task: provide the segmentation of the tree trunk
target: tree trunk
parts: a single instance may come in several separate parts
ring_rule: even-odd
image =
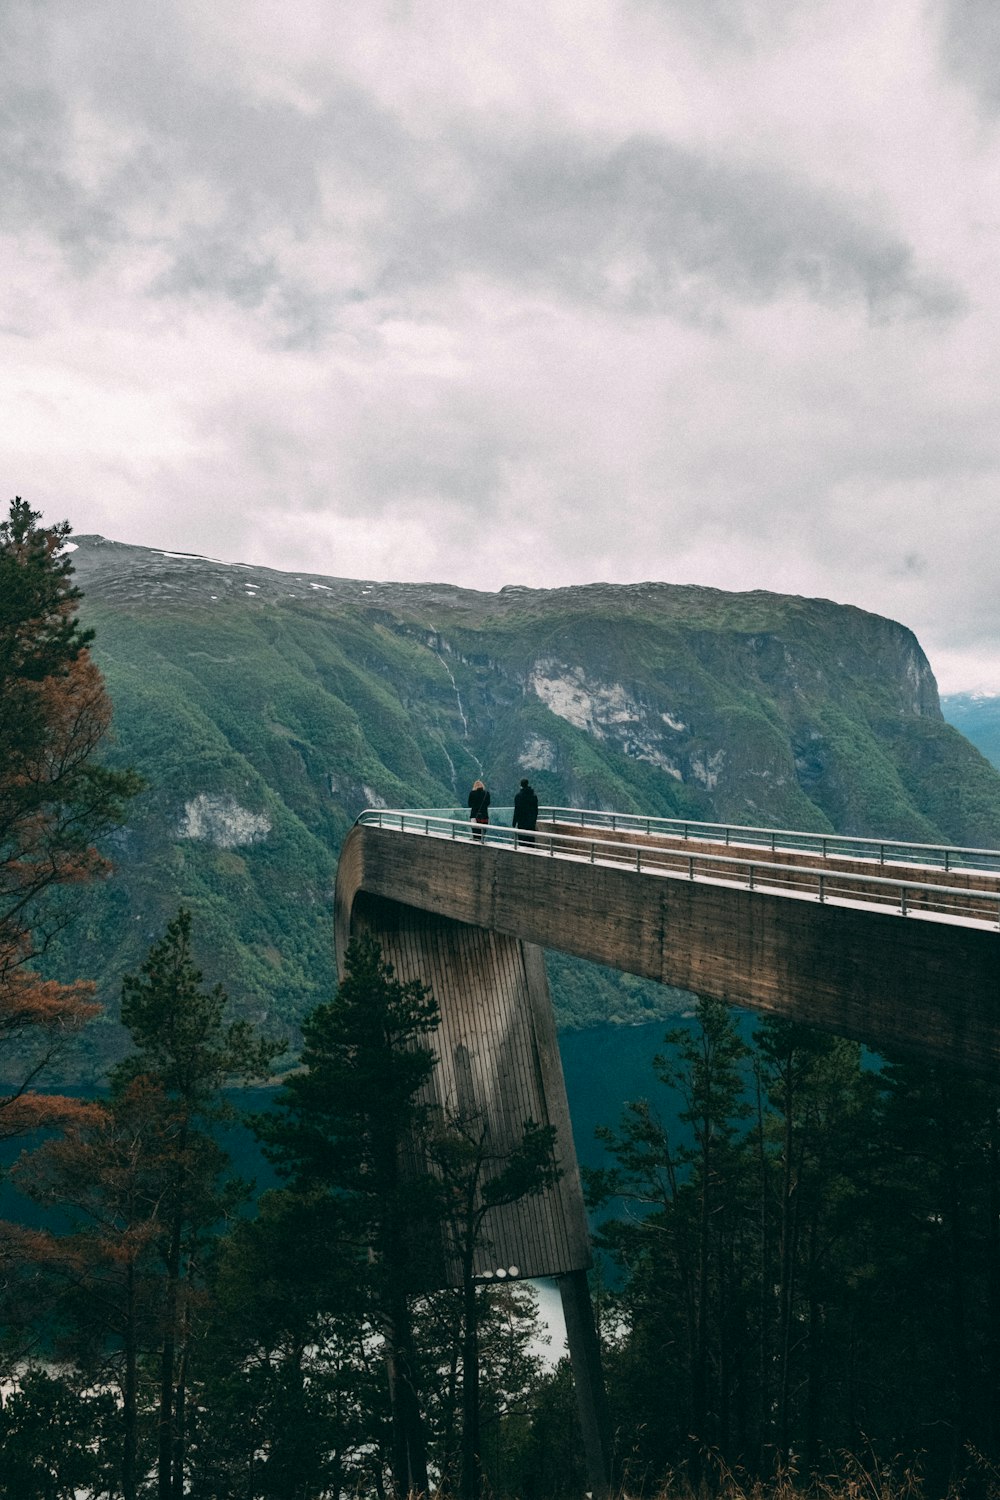
[[[181,1333],[175,1391],[172,1454],[172,1500],[184,1500],[185,1489],[186,1405],[186,1381],[188,1362],[188,1348],[190,1329],[190,1289],[188,1288],[181,1317]],[[189,1282],[193,1273],[193,1260],[189,1257],[187,1275]]]
[[[122,1488],[123,1500],[137,1500],[137,1355],[135,1265],[131,1258],[126,1265],[126,1317],[124,1343],[125,1368],[122,1392],[123,1449],[122,1466]]]
[[[462,1456],[460,1490],[461,1500],[479,1500],[481,1489],[479,1368],[478,1307],[471,1255],[465,1255],[463,1266],[462,1442]]]
[[[782,1468],[787,1467],[789,1452],[789,1406],[790,1402],[792,1317],[794,1298],[796,1218],[793,1208],[794,1178],[793,1155],[795,1147],[793,1124],[793,1062],[788,1058],[785,1070],[785,1101],[784,1164],[780,1237],[779,1328],[779,1379],[776,1421],[777,1461]]]
[[[172,1483],[174,1422],[174,1372],[176,1349],[176,1329],[181,1228],[180,1215],[175,1213],[172,1225],[167,1261],[167,1277],[164,1299],[164,1323],[160,1365],[160,1387],[158,1425],[158,1500],[174,1500]]]
[[[389,1315],[386,1321],[386,1352],[392,1427],[392,1467],[396,1500],[404,1500],[413,1495],[427,1496],[429,1490],[422,1419],[416,1394],[415,1373],[415,1352],[406,1297],[394,1287],[389,1294]]]
[[[756,1073],[757,1146],[758,1153],[759,1211],[758,1221],[760,1270],[758,1286],[758,1369],[759,1403],[758,1436],[756,1444],[756,1463],[758,1472],[762,1465],[770,1420],[772,1371],[771,1362],[771,1288],[773,1284],[768,1187],[768,1165],[765,1141],[763,1097],[759,1064]]]
[[[990,1172],[988,1196],[989,1214],[987,1237],[989,1330],[987,1367],[990,1375],[990,1389],[994,1392],[1000,1391],[1000,1113],[995,1096],[991,1100],[989,1139],[989,1160]],[[1000,1412],[997,1400],[987,1402],[986,1435],[989,1456],[995,1460],[1000,1442]]]

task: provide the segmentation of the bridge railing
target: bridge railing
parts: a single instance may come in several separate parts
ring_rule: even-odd
[[[845,858],[871,861],[879,865],[900,864],[938,868],[947,873],[957,869],[1000,874],[1000,850],[928,844],[894,840],[655,817],[572,808],[547,807],[540,810],[540,816],[548,821],[619,832],[666,836],[691,841],[722,842],[728,847],[758,847],[774,852],[812,854],[824,858]]]
[[[635,873],[737,885],[750,890],[837,904],[850,903],[879,906],[900,915],[978,922],[1000,927],[1000,889],[939,884],[888,875],[772,861],[766,848],[763,858],[754,859],[741,852],[711,853],[689,840],[686,847],[645,841],[645,828],[642,839],[622,839],[623,828],[609,830],[619,836],[604,839],[585,833],[548,832],[542,824],[532,834],[497,823],[476,826],[465,817],[447,817],[433,811],[368,809],[356,821],[362,825],[459,842],[507,848],[528,855],[627,868]]]

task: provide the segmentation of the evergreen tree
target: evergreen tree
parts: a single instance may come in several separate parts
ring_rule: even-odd
[[[246,1021],[224,1022],[227,997],[219,984],[207,992],[191,955],[191,915],[183,909],[167,928],[164,939],[152,947],[139,975],[124,977],[121,1015],[135,1048],[112,1074],[112,1093],[120,1094],[139,1078],[149,1079],[162,1098],[162,1128],[172,1147],[163,1196],[161,1256],[163,1263],[158,1431],[158,1500],[182,1500],[185,1483],[185,1405],[193,1288],[199,1272],[198,1257],[206,1235],[226,1206],[216,1187],[227,1159],[207,1128],[232,1114],[221,1091],[228,1082],[258,1080],[266,1075],[282,1045],[260,1040]]]
[[[51,1318],[38,1332],[44,1335],[49,1353],[80,1373],[80,1378],[102,1389],[114,1386],[119,1394],[118,1421],[108,1423],[108,1445],[114,1450],[122,1500],[137,1500],[140,1477],[140,1421],[145,1401],[141,1387],[143,1357],[156,1347],[160,1329],[164,1208],[174,1162],[174,1142],[167,1126],[162,1091],[147,1078],[138,1078],[105,1101],[90,1102],[62,1133],[23,1156],[14,1171],[17,1185],[34,1200],[58,1210],[73,1226],[65,1232],[36,1232],[24,1248],[41,1274]]]
[[[81,1393],[64,1377],[39,1370],[29,1371],[0,1406],[0,1497],[6,1500],[77,1500],[82,1495],[108,1495],[115,1492],[114,1470],[107,1457],[103,1434],[112,1423],[114,1402],[110,1393]]]
[[[218,1245],[210,1275],[212,1310],[200,1356],[195,1421],[190,1444],[190,1494],[198,1500],[315,1500],[322,1496],[377,1491],[388,1454],[389,1412],[366,1284],[366,1257],[345,1235],[337,1201],[322,1191],[305,1194],[282,1188],[263,1195],[255,1219],[238,1221]]]
[[[879,1188],[880,1085],[877,1072],[863,1068],[859,1044],[778,1018],[768,1018],[756,1034],[759,1077],[768,1108],[760,1122],[762,1243],[760,1324],[761,1444],[772,1449],[778,1468],[788,1467],[793,1449],[813,1473],[821,1459],[821,1437],[828,1448],[851,1445],[858,1437],[850,1410],[850,1345],[858,1308],[855,1290],[870,1247],[870,1224]]]
[[[997,1366],[1000,1301],[998,1114],[1000,1095],[996,1082],[971,1077],[941,1064],[893,1061],[885,1070],[885,1120],[882,1134],[883,1174],[875,1228],[879,1273],[869,1284],[864,1323],[871,1337],[857,1399],[859,1426],[869,1431],[878,1424],[898,1451],[923,1451],[929,1482],[940,1490],[966,1482],[971,1455],[981,1454],[995,1464],[1000,1456]],[[907,1370],[905,1383],[898,1379],[899,1368]]]
[[[182,910],[151,950],[139,976],[125,976],[121,1013],[135,1048],[113,1072],[108,1100],[86,1104],[64,1133],[25,1156],[17,1167],[18,1186],[38,1201],[57,1206],[74,1221],[68,1233],[35,1233],[30,1247],[55,1295],[59,1321],[52,1333],[55,1351],[99,1382],[114,1380],[121,1394],[120,1476],[124,1500],[136,1500],[143,1468],[140,1438],[142,1410],[155,1409],[155,1463],[159,1500],[180,1500],[186,1489],[186,1408],[189,1372],[207,1248],[217,1224],[243,1195],[243,1185],[227,1178],[229,1162],[212,1129],[233,1114],[222,1093],[226,1082],[262,1078],[279,1047],[256,1039],[245,1022],[225,1023],[226,997],[220,986],[205,992],[191,955],[189,914]],[[157,1367],[156,1399],[143,1390],[143,1373],[151,1360]]]
[[[76,612],[80,597],[67,551],[68,523],[42,528],[39,516],[18,496],[0,527],[0,1039],[3,1045],[0,1136],[17,1135],[73,1110],[65,1100],[57,1105],[30,1090],[59,1047],[94,1013],[89,983],[61,984],[40,979],[34,968],[52,936],[68,919],[67,888],[105,873],[107,867],[94,842],[123,818],[124,805],[140,786],[132,772],[113,772],[96,761],[96,753],[109,728],[111,712],[101,677],[87,650],[92,634],[80,628]]]
[[[484,1245],[484,1230],[491,1211],[539,1194],[558,1181],[561,1172],[554,1158],[555,1130],[527,1119],[516,1143],[497,1146],[492,1139],[488,1121],[484,1114],[442,1114],[428,1136],[428,1154],[439,1181],[442,1225],[448,1259],[457,1270],[461,1288],[462,1451],[459,1492],[463,1500],[479,1500],[482,1486],[482,1459],[480,1394],[480,1307],[486,1288],[478,1288],[474,1272],[477,1253]]]
[[[419,1388],[419,1366],[413,1332],[413,1298],[440,1276],[439,1201],[437,1184],[421,1159],[417,1143],[425,1137],[430,1111],[424,1092],[436,1059],[425,1042],[440,1020],[435,1001],[423,984],[398,981],[374,937],[366,936],[351,942],[336,997],[315,1010],[305,1022],[301,1070],[287,1078],[274,1113],[259,1117],[258,1128],[272,1159],[300,1191],[323,1190],[337,1199],[345,1232],[360,1253],[370,1254],[367,1279],[375,1317],[384,1336],[392,1426],[392,1478],[397,1496],[428,1492],[426,1440]]]
[[[748,1111],[744,1062],[748,1052],[725,1005],[700,999],[694,1031],[670,1031],[664,1039],[673,1050],[653,1059],[657,1078],[681,1096],[681,1138],[675,1143],[655,1108],[646,1099],[628,1105],[618,1131],[600,1131],[618,1165],[609,1170],[587,1174],[589,1195],[595,1206],[616,1197],[635,1204],[637,1213],[603,1226],[601,1239],[629,1274],[621,1308],[630,1328],[626,1348],[618,1362],[638,1435],[631,1462],[658,1472],[683,1458],[697,1478],[704,1446],[741,1444],[747,1416],[738,1403],[748,1384],[743,1367],[750,1336],[748,1290],[757,1253],[757,1236],[749,1198],[750,1160],[744,1124]]]

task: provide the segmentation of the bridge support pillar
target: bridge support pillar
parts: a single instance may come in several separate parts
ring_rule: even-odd
[[[600,1356],[600,1346],[586,1271],[576,1270],[558,1277],[575,1386],[589,1482],[595,1500],[604,1500],[609,1493],[611,1477],[611,1439],[610,1418]]]

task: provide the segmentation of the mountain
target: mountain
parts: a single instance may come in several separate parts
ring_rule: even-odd
[[[1000,776],[942,715],[934,678],[913,633],[892,621],[829,601],[648,583],[482,593],[443,585],[359,581],[221,562],[85,537],[76,538],[73,563],[115,709],[114,761],[133,764],[149,782],[111,851],[117,872],[103,887],[84,893],[81,916],[53,965],[57,972],[97,975],[108,1002],[181,902],[191,908],[205,975],[222,980],[242,1013],[289,1027],[332,989],[331,895],[339,843],[364,806],[463,807],[470,782],[482,773],[497,804],[511,802],[519,777],[529,774],[543,803],[973,845],[1000,844]],[[553,958],[553,988],[562,1024],[647,1018],[677,1004],[670,992]]]
[[[1000,694],[976,692],[950,695],[941,699],[942,712],[947,722],[955,726],[995,767],[1000,767]]]

